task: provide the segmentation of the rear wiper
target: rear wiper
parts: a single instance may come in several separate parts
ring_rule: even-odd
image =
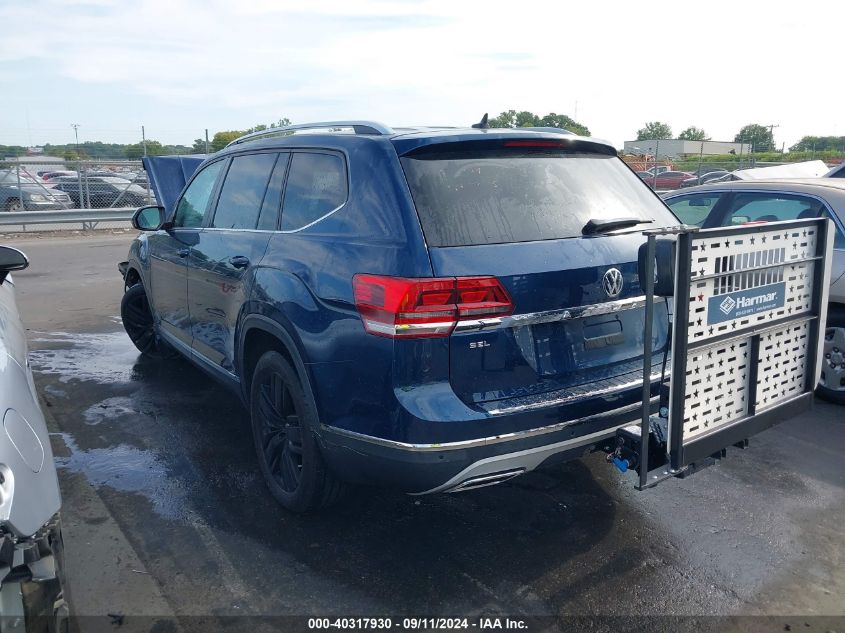
[[[631,217],[624,218],[598,219],[591,219],[586,223],[582,229],[582,234],[588,235],[607,232],[619,229],[632,227],[641,224],[653,223],[654,219],[643,219]]]

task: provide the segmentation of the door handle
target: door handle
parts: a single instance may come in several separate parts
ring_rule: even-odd
[[[244,256],[234,256],[229,259],[229,263],[236,268],[245,268],[249,266],[250,262],[248,258]]]
[[[182,249],[178,251],[178,256],[182,258],[188,257],[190,253],[190,249],[186,248],[187,249]]]

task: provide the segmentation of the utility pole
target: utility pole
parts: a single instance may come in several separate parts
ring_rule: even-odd
[[[209,152],[209,145],[208,130],[206,127],[205,132],[205,151],[207,155]]]
[[[654,158],[654,165],[653,184],[652,188],[656,190],[656,186],[657,174],[658,170],[657,168],[657,164],[659,152],[659,138],[656,141],[655,153]]]
[[[769,125],[764,127],[768,127],[770,132],[770,138],[772,139],[771,144],[770,151],[774,151],[775,147],[773,135],[773,129],[780,126],[778,125],[780,124],[771,124]]]
[[[702,140],[700,144],[700,149],[698,169],[698,180],[697,184],[701,184],[702,172],[702,164],[703,156],[704,140]]]
[[[145,158],[147,155],[147,148],[145,136],[145,128],[143,124],[141,127],[142,136],[143,154]]]
[[[74,129],[75,137],[75,142],[78,158],[81,157],[80,154],[79,142],[78,137],[78,129],[81,125],[75,123],[70,125]]]

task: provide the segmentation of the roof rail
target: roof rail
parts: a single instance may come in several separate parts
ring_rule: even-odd
[[[394,133],[392,129],[380,123],[368,121],[330,121],[288,125],[279,127],[273,127],[244,135],[230,142],[226,147],[264,137],[279,135],[285,135],[303,130],[341,128],[352,128],[355,134],[366,135],[389,135]]]

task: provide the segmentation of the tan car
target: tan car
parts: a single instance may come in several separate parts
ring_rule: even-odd
[[[665,202],[684,223],[707,228],[752,222],[789,220],[822,217],[830,217],[836,227],[829,299],[829,305],[821,379],[818,391],[819,395],[845,405],[845,179],[831,178],[789,179],[720,182],[677,191],[663,196]]]

